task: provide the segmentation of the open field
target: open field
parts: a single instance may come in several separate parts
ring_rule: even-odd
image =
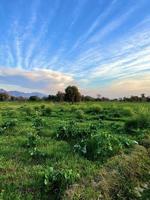
[[[149,156],[150,154],[150,104],[148,103],[93,102],[74,104],[61,103],[37,102],[34,103],[30,102],[23,103],[13,102],[0,102],[0,200],[55,200],[59,199],[68,200],[90,200],[133,199],[149,199],[150,193],[149,186],[150,174],[149,168],[150,164]]]

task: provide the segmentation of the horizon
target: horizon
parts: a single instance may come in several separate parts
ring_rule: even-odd
[[[0,89],[26,92],[38,92],[46,94],[54,94],[58,91],[63,91],[69,85],[76,85],[84,95],[97,96],[97,94],[111,98],[117,98],[125,96],[138,95],[145,93],[148,97],[150,94],[150,0],[142,0],[136,1],[130,0],[123,1],[115,0],[63,0],[65,1],[58,0],[54,1],[50,0],[16,0],[15,2],[7,0],[1,0],[0,9],[0,18],[1,22],[0,37]]]

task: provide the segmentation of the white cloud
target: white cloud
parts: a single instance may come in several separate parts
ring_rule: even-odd
[[[0,71],[0,73],[1,79],[5,80],[6,79],[8,83],[8,85],[11,85],[15,87],[20,79],[21,79],[22,86],[18,86],[26,89],[28,88],[31,92],[31,88],[38,91],[42,91],[46,93],[47,93],[50,91],[53,93],[57,92],[59,90],[64,90],[64,88],[71,84],[72,84],[75,82],[72,76],[68,74],[64,74],[56,71],[45,69],[35,69],[31,71],[23,70],[25,69],[13,68],[15,69],[9,68],[2,68],[1,66]],[[4,84],[4,83],[0,81],[0,86]],[[16,81],[15,79],[16,76]],[[12,78],[13,76],[13,80]],[[23,86],[24,84],[24,88]]]

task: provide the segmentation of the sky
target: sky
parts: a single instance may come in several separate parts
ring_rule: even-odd
[[[54,94],[58,91],[63,91],[69,85],[75,85],[79,87],[82,94],[94,96],[99,94],[110,98],[134,95],[139,95],[143,93],[150,95],[150,0],[0,0],[0,88],[8,90],[17,90],[25,92],[37,91],[47,94]]]

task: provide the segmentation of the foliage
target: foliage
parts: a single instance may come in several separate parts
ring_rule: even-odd
[[[37,140],[38,138],[36,134],[34,133],[29,133],[27,139],[27,147],[32,149],[36,147],[37,145]]]
[[[30,96],[29,99],[29,101],[39,101],[41,99],[37,96]]]
[[[127,134],[128,133],[136,133],[136,130],[139,129],[150,128],[150,116],[143,113],[143,115],[141,112],[140,114],[135,116],[130,119],[128,119],[125,123],[124,128]]]
[[[86,110],[87,113],[96,114],[100,114],[100,113],[102,110],[101,106],[97,105],[93,105],[93,106],[88,107]]]
[[[97,125],[91,124],[90,124],[85,127],[81,127],[76,123],[78,122],[72,121],[69,122],[64,124],[59,126],[59,127],[57,131],[57,136],[56,134],[57,139],[68,140],[73,140],[73,139],[75,140],[83,138],[85,138],[89,137],[97,131],[98,127]]]
[[[4,132],[13,128],[17,125],[18,121],[17,119],[10,119],[6,121],[0,126],[0,134],[3,134],[6,133]]]
[[[75,102],[79,102],[81,99],[81,95],[77,87],[75,86],[68,86],[65,90],[65,99],[66,101],[74,103]]]
[[[10,96],[6,93],[0,93],[0,101],[6,101],[10,99]]]
[[[46,124],[45,120],[44,119],[40,117],[36,117],[33,121],[33,126],[35,129],[38,135],[39,134],[40,134],[42,130]]]
[[[75,111],[77,119],[84,119],[85,115],[84,116],[84,111],[79,109]]]
[[[16,126],[18,122],[18,120],[16,119],[9,119],[11,120],[7,120],[7,121],[3,123],[2,127],[8,129],[8,128],[12,128]]]
[[[50,116],[52,112],[52,108],[50,107],[44,107],[44,109],[43,107],[41,111],[42,115],[43,116]]]
[[[42,195],[46,194],[47,198],[49,196],[51,196],[51,199],[57,200],[61,199],[62,196],[64,191],[68,188],[68,186],[72,184],[79,178],[79,174],[72,170],[71,169],[67,170],[56,170],[52,167],[49,167],[45,172],[43,177],[42,178]]]
[[[107,132],[102,132],[102,133],[95,135],[94,134],[91,138],[83,140],[75,145],[74,146],[74,151],[80,153],[90,160],[97,160],[104,161],[108,158],[113,156],[120,152],[125,147],[129,147],[138,142],[134,141],[122,136],[112,135]]]

